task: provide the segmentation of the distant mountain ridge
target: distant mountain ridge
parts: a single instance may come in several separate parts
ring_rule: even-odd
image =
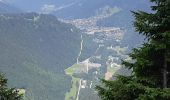
[[[87,18],[95,15],[96,11],[101,8],[105,6],[118,7],[122,9],[123,10],[129,11],[131,10],[135,10],[136,8],[140,9],[144,9],[146,10],[145,6],[149,5],[148,4],[148,0],[142,0],[138,1],[134,0],[106,0],[108,1],[104,0],[79,0],[75,1],[75,4],[71,6],[64,9],[62,9],[53,13],[53,14],[57,14],[55,15],[61,18],[76,19],[83,18]]]
[[[55,14],[57,17],[62,18],[72,19],[83,18],[87,18],[93,16],[94,16],[95,12],[99,9],[105,6],[117,7],[122,8],[122,9],[127,11],[131,10],[135,10],[136,8],[144,10],[143,9],[147,9],[145,6],[149,5],[149,1],[147,0],[142,0],[138,1],[134,0],[61,0],[35,0],[17,0],[13,1],[9,0],[6,0],[6,2],[12,5],[14,5],[27,12],[42,12],[42,8],[46,5],[45,9],[50,10],[48,9],[52,9],[54,10],[50,13],[53,14]],[[29,6],[30,4],[31,6],[31,7]]]
[[[15,7],[5,3],[6,2],[0,1],[0,13],[17,13],[22,12],[19,8]]]

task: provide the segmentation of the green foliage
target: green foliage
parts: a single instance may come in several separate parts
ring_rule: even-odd
[[[0,69],[6,76],[9,80],[9,86],[18,88],[20,87],[25,88],[26,92],[25,98],[29,100],[55,100],[63,100],[65,94],[71,87],[71,78],[64,74],[64,69],[76,62],[76,60],[80,47],[80,37],[81,33],[74,26],[60,22],[55,16],[51,15],[47,15],[32,13],[24,13],[20,14],[1,14],[0,17],[0,56],[1,54],[0,61]]]
[[[18,90],[14,88],[8,88],[7,85],[7,78],[6,80],[2,74],[0,74],[0,100],[22,100],[22,95],[18,93],[20,92]]]
[[[102,85],[95,87],[98,91],[99,96],[104,100],[169,100],[170,98],[170,81],[168,80],[170,77],[168,73],[170,72],[170,60],[169,62],[170,56],[170,27],[169,29],[170,23],[170,1],[168,0],[151,0],[154,4],[155,5],[151,7],[153,11],[153,13],[149,13],[141,11],[135,12],[133,12],[135,19],[134,25],[137,31],[148,39],[148,43],[144,43],[142,47],[133,49],[132,53],[128,54],[132,59],[132,61],[123,61],[122,64],[133,71],[132,75],[127,77],[123,76],[118,76],[116,80],[112,81],[110,81],[102,80]]]
[[[170,89],[166,89],[154,88],[147,88],[146,87],[145,92],[144,94],[140,94],[138,98],[135,100],[169,100],[170,98]]]
[[[96,86],[96,90],[98,91],[98,95],[103,99],[101,100],[169,100],[170,98],[170,89],[152,88],[148,85],[144,85],[142,84],[143,82],[147,83],[151,85],[152,82],[150,81],[148,82],[147,80],[137,79],[131,76],[126,77],[124,76],[118,76],[116,80],[112,81],[101,80],[102,84],[101,86]]]
[[[161,50],[157,50],[155,45],[146,43],[146,44],[142,45],[144,46],[138,49],[134,49],[132,53],[131,52],[130,56],[133,60],[134,61],[130,62],[123,61],[123,64],[130,69],[133,69],[133,74],[138,77],[148,79],[152,79],[152,81],[154,81],[156,86],[160,87],[162,86],[161,82],[162,84],[162,76],[163,78],[162,74],[161,69],[162,71],[163,60],[162,62],[164,52]]]
[[[36,63],[27,61],[26,63],[25,61],[21,67],[12,67],[8,66],[0,69],[1,70],[6,73],[7,78],[8,76],[9,82],[9,86],[14,87],[21,88],[25,89],[26,93],[25,96],[26,100],[52,100],[55,98],[59,98],[56,100],[64,99],[64,94],[69,90],[71,82],[70,83],[70,79],[68,76],[56,73],[46,70],[42,68]]]
[[[96,87],[96,88],[98,91],[99,95],[102,99],[103,100],[133,100],[133,99],[138,97],[140,95],[138,94],[144,93],[144,86],[139,83],[138,83],[135,81],[133,81],[132,77],[128,77],[120,76],[114,81],[110,81],[102,80],[102,82],[104,85],[103,87],[99,86]]]

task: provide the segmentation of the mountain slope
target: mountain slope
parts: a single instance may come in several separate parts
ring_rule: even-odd
[[[68,18],[66,19],[74,18],[72,19],[87,18],[93,16],[94,16],[97,10],[106,6],[117,7],[122,8],[120,9],[128,11],[133,10],[137,9],[135,8],[140,9],[144,9],[146,10],[149,3],[148,2],[150,1],[146,0],[142,0],[138,1],[134,0],[106,0],[108,1],[104,0],[76,0],[72,5],[64,8],[60,10],[58,10],[52,14],[56,14],[58,17],[63,18]]]
[[[48,15],[43,15],[34,13],[30,13],[24,14],[1,14],[0,19],[0,71],[6,74],[7,78],[9,79],[10,85],[18,88],[22,88],[26,89],[26,96],[33,99],[38,100],[54,100],[54,98],[58,98],[55,100],[63,100],[65,94],[71,86],[71,82],[69,77],[68,77],[63,73],[65,69],[75,63],[79,50],[80,52],[80,47],[79,47],[81,39],[80,38],[81,33],[73,26],[69,24],[65,24],[57,20],[56,16]]]
[[[24,11],[39,12],[43,12],[43,8],[47,10],[52,10],[50,13],[54,14],[59,17],[62,18],[72,19],[83,18],[87,18],[95,15],[96,11],[101,8],[105,6],[117,7],[121,8],[126,11],[133,10],[136,8],[141,9],[145,9],[148,4],[149,1],[147,0],[138,0],[140,1],[132,0],[61,0],[63,1],[59,0],[28,0],[30,1],[26,0],[6,0],[7,3],[14,5],[22,9],[24,9]],[[30,4],[31,6],[31,7],[29,6]]]
[[[28,51],[32,53],[32,55],[36,56],[36,57],[41,59],[41,61],[38,61],[44,64],[49,66],[48,67],[57,68],[62,68],[59,66],[65,67],[64,69],[69,66],[70,62],[76,61],[73,57],[72,59],[69,58],[74,56],[72,55],[77,55],[78,50],[79,47],[80,36],[79,31],[75,30],[77,29],[71,25],[65,24],[58,21],[56,17],[49,15],[41,15],[33,13],[29,13],[31,14],[23,14],[17,15],[19,14],[13,14],[3,15],[0,17],[1,19],[0,29],[1,35],[1,40],[4,41],[8,41],[5,43],[10,43],[17,46],[25,51]],[[63,61],[59,61],[58,58],[62,58]],[[70,48],[76,49],[78,49],[77,50],[70,50]],[[55,70],[59,72],[61,71],[57,70]],[[48,64],[45,63],[49,62],[48,63]]]

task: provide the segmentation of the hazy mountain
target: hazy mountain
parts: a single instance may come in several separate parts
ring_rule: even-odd
[[[61,0],[63,1],[59,0],[4,0],[9,4],[14,5],[22,9],[23,11],[28,12],[41,12],[42,9],[44,5],[55,5],[56,8],[62,6],[62,5],[66,5],[76,1],[77,0]]]
[[[106,6],[115,7],[121,8],[124,12],[124,10],[128,11],[137,9],[145,9],[145,10],[147,9],[148,1],[149,0],[142,0],[138,1],[134,0],[113,0],[115,1],[111,0],[106,0],[108,1],[104,0],[78,0],[74,2],[69,6],[63,6],[63,9],[61,9],[55,12],[54,15],[55,13],[58,17],[65,18],[87,18],[95,15],[95,14],[97,10]]]
[[[56,14],[58,17],[63,18],[87,18],[92,16],[95,15],[96,11],[100,8],[104,7],[105,6],[109,6],[113,7],[115,6],[127,11],[131,10],[140,9],[148,9],[145,7],[149,4],[148,2],[150,1],[146,0],[142,0],[138,1],[134,0],[113,0],[115,1],[111,0],[75,0],[39,0],[6,0],[7,3],[14,5],[18,7],[19,7],[25,11],[38,12],[49,11],[49,13]],[[31,8],[30,6],[31,4]]]
[[[102,12],[109,12],[108,8],[109,9],[117,8],[120,10],[119,11],[106,18],[101,19],[97,21],[97,26],[102,27],[100,26],[109,27],[119,27],[123,29],[126,33],[126,34],[123,41],[124,43],[129,45],[132,49],[134,46],[138,46],[135,44],[141,44],[143,40],[144,39],[140,39],[138,34],[135,34],[133,28],[132,24],[133,18],[132,13],[129,11],[135,11],[136,9],[145,11],[149,11],[148,7],[149,7],[150,4],[148,0],[138,0],[140,1],[132,0],[61,0],[48,0],[44,1],[40,0],[24,0],[24,3],[23,0],[7,0],[8,3],[11,4],[15,5],[26,11],[32,11],[49,14],[53,14],[62,19],[78,19],[89,18],[93,16],[95,16],[99,13],[98,12],[104,11]],[[28,5],[32,5],[31,7]]]
[[[22,11],[16,7],[10,5],[5,3],[5,2],[0,1],[0,13],[17,13]]]
[[[146,11],[150,11],[149,8],[150,3],[149,2],[148,0],[142,0],[138,1],[134,0],[92,0],[78,0],[74,2],[64,6],[59,7],[62,8],[57,10],[58,11],[50,12],[58,17],[64,19],[74,20],[78,19],[88,19],[97,15],[106,15],[109,13],[111,14],[107,17],[100,18],[100,19],[96,21],[96,26],[101,27],[117,27],[121,28],[124,32],[125,33],[124,38],[122,41],[123,44],[129,45],[129,48],[132,48],[137,46],[142,43],[143,43],[143,38],[134,32],[135,31],[133,28],[133,13],[132,15],[131,11],[136,11],[136,9]],[[81,22],[86,21],[84,20]],[[93,21],[95,20],[93,19],[92,19]],[[113,13],[110,13],[111,12]]]

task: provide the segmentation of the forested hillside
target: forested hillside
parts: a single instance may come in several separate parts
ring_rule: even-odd
[[[34,13],[30,13],[26,14],[0,14],[0,36],[1,34],[0,41],[0,69],[9,79],[10,85],[15,87],[22,88],[26,89],[26,95],[30,98],[37,100],[49,100],[53,100],[53,98],[58,98],[58,100],[62,100],[66,91],[70,88],[70,78],[66,76],[63,72],[67,67],[76,62],[76,58],[79,52],[80,38],[81,33],[72,25],[66,24],[59,22],[55,16],[49,15],[43,15]]]

